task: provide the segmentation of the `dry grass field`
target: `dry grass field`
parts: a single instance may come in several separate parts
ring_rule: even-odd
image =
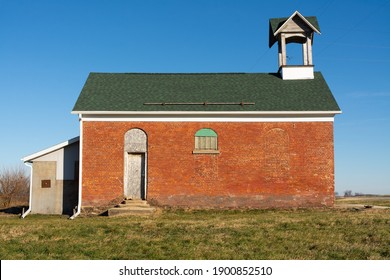
[[[69,220],[65,217],[57,216],[29,215],[23,221],[16,215],[0,214],[0,259],[93,259],[248,259],[279,259],[283,260],[298,259],[322,260],[327,259],[390,259],[390,209],[377,210],[370,208],[359,210],[352,208],[335,208],[331,209],[258,210],[199,210],[195,211],[175,210],[162,210],[153,216],[111,217],[79,217],[74,220]],[[378,201],[383,205],[389,205],[390,198]]]
[[[390,207],[390,196],[356,196],[352,197],[345,197],[337,198],[335,202],[337,204],[335,205],[346,204],[357,204],[369,206],[381,206]]]

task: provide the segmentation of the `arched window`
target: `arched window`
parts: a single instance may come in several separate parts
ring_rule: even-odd
[[[218,136],[214,130],[208,128],[204,128],[199,130],[198,130],[195,135],[195,148],[193,152],[194,153],[219,153],[218,148]]]

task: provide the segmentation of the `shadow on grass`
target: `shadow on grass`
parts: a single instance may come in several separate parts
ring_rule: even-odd
[[[0,213],[8,214],[21,215],[24,209],[25,212],[28,208],[28,206],[11,206],[13,207],[4,208],[0,209]]]

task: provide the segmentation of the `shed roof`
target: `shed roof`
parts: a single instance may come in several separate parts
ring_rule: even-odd
[[[38,158],[53,152],[68,146],[78,142],[80,141],[80,137],[78,136],[63,142],[55,145],[48,148],[35,153],[27,156],[21,159],[24,163],[33,161],[34,160]]]
[[[90,73],[88,78],[73,109],[73,113],[104,112],[132,112],[137,111],[141,112],[164,111],[336,111],[340,110],[329,88],[320,72],[316,72],[312,80],[282,80],[277,73],[225,73],[181,74],[150,74],[128,73]]]

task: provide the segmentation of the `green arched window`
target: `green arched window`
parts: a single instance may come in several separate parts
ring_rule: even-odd
[[[205,128],[198,130],[195,134],[195,146],[194,153],[218,153],[218,137],[217,133],[213,130],[209,128]]]

